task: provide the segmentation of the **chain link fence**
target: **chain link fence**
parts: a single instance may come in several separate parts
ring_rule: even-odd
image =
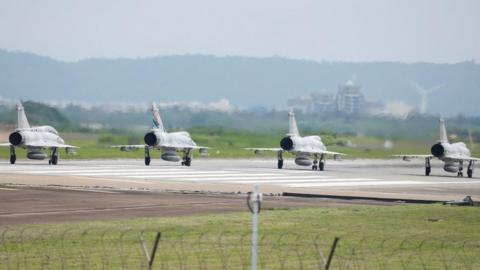
[[[250,269],[251,251],[251,235],[249,231],[242,234],[235,232],[187,232],[151,230],[141,232],[133,229],[103,228],[73,229],[61,231],[52,228],[43,230],[31,229],[18,230],[11,228],[0,230],[0,269]],[[480,241],[461,241],[426,239],[402,239],[358,238],[346,236],[341,236],[334,252],[331,253],[334,239],[327,239],[320,234],[305,233],[263,232],[259,235],[258,269],[326,269],[328,258],[332,254],[329,269],[473,269],[480,269]],[[158,236],[158,246],[152,257],[152,249]]]

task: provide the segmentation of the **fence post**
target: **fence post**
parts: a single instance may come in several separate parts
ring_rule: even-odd
[[[258,192],[258,186],[255,185],[253,188],[253,192],[248,193],[247,201],[247,205],[252,214],[252,244],[251,265],[251,269],[256,270],[257,268],[258,238],[258,216],[261,209],[262,194]]]
[[[338,242],[340,238],[339,237],[335,237],[333,242],[332,247],[329,254],[328,259],[325,266],[325,270],[329,270],[331,262],[333,258],[334,253]]]
[[[150,254],[149,255],[148,249],[144,240],[143,236],[143,232],[141,232],[139,236],[142,248],[143,251],[148,263],[148,269],[151,270],[153,266],[154,261],[159,242],[161,238],[161,232],[157,232],[153,247],[153,248]]]

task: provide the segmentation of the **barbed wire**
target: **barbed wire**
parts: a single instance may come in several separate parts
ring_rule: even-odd
[[[41,230],[33,227],[24,229],[6,228],[0,230],[0,269],[149,269],[149,262],[142,248],[142,239],[145,239],[145,247],[152,248],[157,232],[162,232],[151,269],[250,269],[251,236],[249,232],[217,231],[200,232],[167,230],[148,230],[140,231],[130,228],[71,228],[63,231],[53,227]],[[480,269],[480,241],[453,241],[448,239],[384,238],[359,238],[342,236],[335,250],[330,269],[362,270],[370,269]],[[258,269],[325,269],[334,239],[327,239],[320,234],[293,232],[261,232],[259,239]]]

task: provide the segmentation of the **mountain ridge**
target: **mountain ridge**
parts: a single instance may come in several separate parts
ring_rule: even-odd
[[[311,92],[324,91],[335,93],[339,84],[355,77],[366,96],[377,99],[383,102],[398,101],[414,106],[418,106],[420,98],[410,83],[417,82],[426,88],[445,83],[446,87],[429,98],[429,113],[480,115],[480,109],[473,100],[480,100],[480,65],[472,61],[449,64],[384,62],[318,62],[306,59],[293,59],[278,57],[246,57],[240,56],[184,55],[160,56],[141,58],[116,58],[112,59],[96,58],[85,59],[75,62],[63,62],[49,57],[28,53],[0,50],[0,96],[7,98],[46,100],[70,100],[103,102],[112,101],[145,101],[150,100],[181,101],[198,101],[205,102],[226,98],[236,105],[249,107],[254,106],[285,106],[287,99],[296,96],[306,95]]]

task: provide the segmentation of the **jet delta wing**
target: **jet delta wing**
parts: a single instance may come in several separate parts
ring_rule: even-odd
[[[255,154],[259,154],[266,151],[272,151],[277,152],[278,162],[278,168],[283,169],[283,153],[287,152],[296,155],[295,164],[302,166],[308,166],[312,165],[312,170],[319,170],[323,172],[326,158],[326,155],[333,155],[334,159],[338,159],[340,156],[344,156],[345,154],[336,152],[328,151],[326,147],[319,136],[311,136],[301,137],[299,133],[293,111],[289,111],[289,132],[280,142],[280,148],[243,148],[246,150],[254,151]],[[313,156],[313,165],[310,159]]]
[[[52,126],[45,126],[31,127],[26,116],[24,109],[20,102],[17,106],[17,127],[9,136],[9,143],[4,143],[0,144],[0,147],[10,147],[10,163],[15,164],[16,160],[15,147],[20,147],[27,150],[27,158],[31,159],[40,160],[47,158],[47,154],[43,153],[42,150],[48,149],[51,151],[50,155],[49,164],[56,165],[58,162],[58,148],[64,148],[67,154],[75,154],[76,146],[65,144],[63,139],[59,135],[57,131]]]
[[[463,142],[451,143],[449,142],[446,130],[445,121],[442,116],[440,119],[440,135],[439,141],[431,147],[431,154],[429,155],[403,154],[405,155],[393,155],[396,157],[402,157],[403,160],[408,161],[413,158],[425,158],[425,175],[429,176],[431,172],[431,159],[436,158],[444,162],[444,169],[446,172],[457,173],[457,176],[463,177],[463,163],[468,161],[467,174],[469,178],[473,178],[474,166],[476,161],[480,161],[480,158],[470,157],[470,151]]]
[[[192,150],[199,150],[200,154],[204,155],[208,153],[208,147],[199,146],[194,142],[189,133],[184,131],[174,132],[167,132],[165,129],[156,104],[152,102],[151,110],[153,118],[153,127],[149,132],[145,134],[144,139],[145,144],[141,145],[115,145],[110,147],[118,148],[122,151],[128,152],[140,149],[144,149],[145,153],[145,165],[149,165],[151,161],[150,150],[158,150],[162,152],[161,157],[164,161],[178,162],[182,160],[181,165],[190,166],[192,157]],[[176,152],[182,152],[183,156],[181,160],[176,154]]]

